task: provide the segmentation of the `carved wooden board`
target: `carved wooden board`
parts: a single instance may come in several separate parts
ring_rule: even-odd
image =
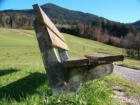
[[[42,25],[42,28],[44,24],[45,26],[46,24],[48,32],[51,40],[51,44],[52,46],[61,48],[65,50],[69,50],[69,49],[66,43],[65,42],[64,37],[63,36],[55,26],[53,23],[41,8],[40,8],[37,4],[33,5],[35,11],[36,17],[37,15],[38,22],[39,20]]]
[[[111,55],[99,54],[96,54],[92,55],[85,55],[86,58],[87,56],[87,58],[96,62],[104,63],[105,62],[110,62],[119,61],[123,61],[124,60],[124,56],[122,55]]]
[[[65,50],[69,50],[69,49],[66,43],[59,38],[57,37],[56,36],[49,28],[47,28],[48,32],[49,36],[50,34],[50,39],[52,40],[50,40],[52,44],[52,46],[60,48]]]
[[[68,59],[65,61],[64,62],[64,67],[76,67],[85,66],[89,65],[89,59],[83,56],[76,56],[78,57],[73,57]]]

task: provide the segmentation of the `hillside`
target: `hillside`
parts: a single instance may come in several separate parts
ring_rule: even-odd
[[[14,62],[15,62],[15,65],[21,63],[29,65],[28,64],[28,63],[32,65],[38,65],[38,63],[40,63],[39,65],[42,65],[40,54],[37,43],[34,31],[32,30],[12,29],[0,28],[0,48],[3,48],[0,50],[0,54],[1,56],[0,61],[4,63],[4,64],[8,64]],[[125,54],[122,48],[120,48],[104,44],[97,41],[95,41],[78,37],[68,34],[63,33],[67,43],[70,49],[68,52],[69,56],[74,56],[88,54],[95,54],[99,53],[108,54]],[[140,64],[139,60],[125,58],[125,60],[122,64],[122,62],[117,63],[128,67],[133,68],[140,69]],[[25,49],[22,49],[22,47],[25,47]],[[15,52],[17,52],[16,56],[15,53]],[[34,56],[34,55],[36,55],[35,59]],[[17,60],[15,59],[16,57],[17,59]],[[10,54],[9,52],[10,49]],[[10,61],[13,60],[15,61]],[[20,56],[21,55],[23,56]],[[27,56],[29,57],[26,57]],[[9,60],[10,59],[12,60]]]
[[[69,105],[81,105],[81,104],[85,105],[89,104],[90,105],[117,105],[116,101],[114,102],[110,96],[114,90],[112,87],[120,87],[119,92],[124,92],[128,97],[132,97],[139,99],[140,95],[139,86],[129,81],[123,80],[114,75],[111,75],[97,80],[91,81],[86,84],[81,86],[80,91],[75,97],[70,97],[62,95],[56,96],[51,96],[51,93],[47,78],[42,61],[37,42],[34,31],[33,30],[29,30],[0,28],[0,84],[0,104],[5,105],[12,105],[10,104],[19,105],[44,105],[42,104],[50,105],[54,105],[59,102],[62,105],[65,101]],[[123,49],[103,44],[99,42],[81,38],[71,35],[63,33],[67,43],[70,48],[70,51],[68,51],[69,56],[72,56],[88,54],[102,53],[109,54],[121,54]],[[123,65],[131,67],[140,68],[140,62],[136,60],[130,59],[125,59]]]
[[[99,18],[101,18],[97,16],[92,14],[80,12],[81,11],[74,11],[60,7],[56,5],[49,3],[41,6],[43,10],[47,13],[48,16],[52,18],[59,19],[61,20],[62,19],[70,21],[77,21],[86,22],[90,22],[95,19]],[[30,15],[34,15],[34,11],[31,9],[26,10],[26,9],[24,10],[5,10],[0,12],[3,13],[14,13],[28,15],[28,14]]]
[[[81,22],[89,23],[93,20],[101,18],[92,14],[86,13],[85,13],[78,11],[74,11],[63,8],[49,3],[50,4],[46,4],[41,6],[45,12],[46,12],[48,16],[54,20],[55,23],[57,21],[58,24],[66,24],[73,23],[78,21]],[[34,16],[34,11],[31,9],[27,9],[29,10],[8,10],[0,11],[0,16],[1,16],[0,20],[0,24],[3,26],[11,26],[9,25],[13,23],[10,23],[12,20],[13,22],[16,17],[14,18],[11,17],[14,16],[20,16],[20,20],[22,20],[22,18],[25,18],[24,20],[25,21],[20,24],[20,26],[21,27],[22,27],[21,25],[26,23],[24,22],[26,22],[27,25],[31,27],[32,25],[33,24],[28,24],[29,22],[26,21],[28,21],[30,21],[27,19],[31,17],[29,16]],[[34,18],[33,17],[31,22],[32,23]],[[13,28],[15,27],[13,26],[12,26]],[[16,24],[18,24],[17,22]],[[24,14],[24,17],[23,16]],[[19,22],[19,19],[18,20]]]
[[[43,8],[43,9],[51,18],[62,19],[70,21],[77,21],[82,22],[89,23],[94,20],[99,18],[101,18],[97,16],[92,14],[80,12],[81,11],[74,11],[70,10],[57,6],[53,4],[47,4],[45,5],[40,6]]]
[[[140,20],[138,21],[137,21],[134,23],[133,24],[136,28],[140,30]]]
[[[126,34],[130,31],[128,30],[133,30],[134,32],[133,26],[129,24],[123,24],[118,22],[114,22],[109,20],[102,17],[99,17],[93,14],[85,13],[78,11],[74,11],[52,4],[48,3],[50,4],[45,4],[41,6],[43,9],[47,14],[59,28],[63,28],[67,27],[71,28],[73,25],[82,24],[87,25],[87,27],[90,27],[92,24],[97,22],[98,23],[93,25],[97,28],[98,28],[98,24],[100,29],[101,27],[103,32],[103,34],[105,30],[106,32],[107,30],[108,34],[120,37],[121,35],[121,34]],[[34,11],[31,9],[26,10],[26,9],[24,10],[8,10],[0,11],[0,26],[6,27],[17,28],[32,29],[33,21],[35,17],[34,15]],[[102,27],[99,26],[101,26],[100,24],[102,24]],[[123,36],[125,36],[126,35],[122,35]]]
[[[96,40],[100,42],[115,46],[125,48],[123,47],[130,49],[130,48],[135,50],[136,56],[132,56],[135,54],[131,54],[131,56],[128,50],[129,57],[130,56],[134,58],[138,58],[140,59],[139,53],[140,45],[138,41],[140,38],[140,32],[138,29],[138,21],[136,25],[129,24],[125,24],[117,22],[111,21],[102,17],[99,17],[95,15],[87,13],[84,13],[79,11],[75,11],[69,10],[53,4],[46,4],[41,6],[43,10],[44,10],[54,23],[59,29],[62,32],[66,33],[85,38],[93,40]],[[25,10],[27,9],[23,10],[9,10],[1,11],[0,14],[0,26],[5,27],[15,28],[20,29],[18,28],[27,29],[33,29],[33,22],[35,18],[34,11],[31,9]],[[130,42],[130,40],[132,44],[131,45],[127,42]],[[133,46],[137,46],[137,48],[135,47]]]

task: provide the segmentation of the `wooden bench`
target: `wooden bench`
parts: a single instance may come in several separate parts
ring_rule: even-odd
[[[92,79],[98,78],[111,74],[113,70],[114,65],[113,67],[112,61],[119,61],[123,60],[123,56],[121,55],[111,56],[113,55],[86,55],[82,57],[75,57],[69,58],[67,52],[69,49],[63,36],[55,26],[53,23],[41,8],[36,4],[33,7],[35,12],[36,18],[34,22],[34,27],[39,45],[40,50],[44,64],[48,79],[50,85],[52,90],[53,94],[57,94],[63,92],[69,93],[73,93],[75,94],[80,84],[85,82],[89,80],[94,80]],[[58,54],[57,56],[56,50],[58,50]]]

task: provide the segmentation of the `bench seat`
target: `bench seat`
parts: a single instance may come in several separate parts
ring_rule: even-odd
[[[91,60],[103,62],[109,62],[122,61],[124,60],[124,56],[122,55],[115,55],[101,54],[94,54],[90,55],[85,55],[85,57]]]
[[[68,59],[65,61],[64,62],[64,67],[77,67],[89,65],[89,59],[83,56],[76,56],[72,57]]]
[[[79,56],[75,56],[70,58],[65,61],[64,62],[64,67],[75,67],[88,66],[92,66],[90,65],[95,66],[103,64],[111,63],[117,61],[123,61],[124,60],[124,56],[120,55],[114,55],[100,54],[95,54],[91,55]]]

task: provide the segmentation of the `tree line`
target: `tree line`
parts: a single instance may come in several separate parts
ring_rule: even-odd
[[[63,27],[59,29],[63,32],[64,32],[75,35],[81,37],[87,38],[92,40],[96,40],[101,42],[107,44],[119,47],[124,48],[127,50],[125,51],[128,56],[131,57],[135,58],[140,59],[140,33],[134,26],[126,24],[116,23],[103,19],[105,20],[96,19],[89,24],[79,23],[75,23],[69,28],[67,28]]]
[[[115,22],[110,21],[105,19],[93,19],[93,21],[86,23],[78,21],[71,21],[63,19],[51,18],[56,25],[60,30],[60,31],[71,34],[77,36],[90,39],[92,40],[96,40],[106,44],[112,45],[114,46],[126,48],[126,54],[130,57],[136,58],[140,59],[140,33],[134,26],[127,24],[123,24]],[[4,27],[17,28],[29,29],[33,29],[33,22],[36,16],[27,14],[26,15],[21,13],[22,14],[12,13],[0,13],[0,26]]]
[[[6,13],[0,13],[0,26],[3,27],[18,28],[29,29],[33,29],[33,21],[35,17],[31,15],[18,14],[14,13],[10,13],[4,14]]]

